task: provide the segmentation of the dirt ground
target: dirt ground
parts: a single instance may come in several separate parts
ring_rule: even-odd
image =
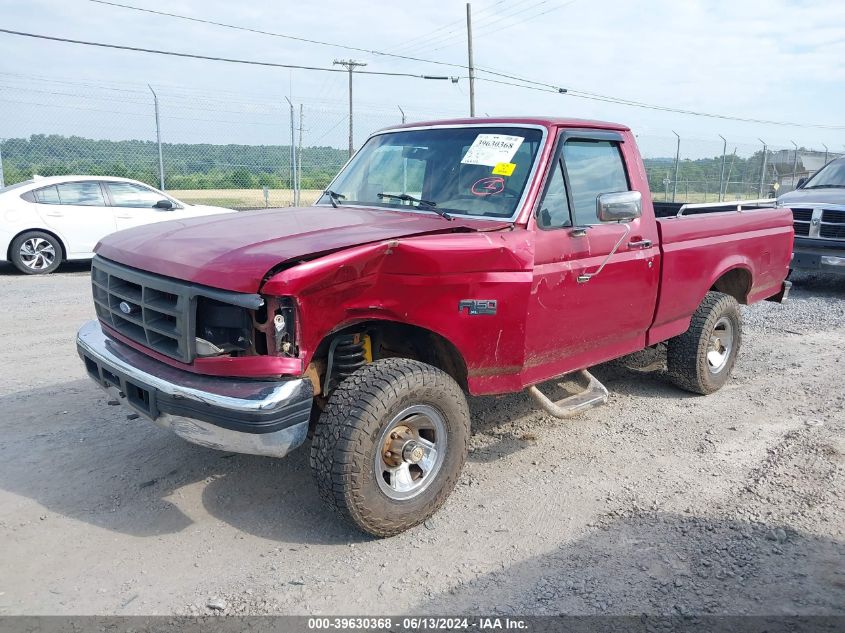
[[[104,393],[86,377],[73,345],[76,328],[92,315],[87,267],[75,265],[48,277],[30,278],[0,268],[0,544],[0,614],[164,614],[221,613],[334,614],[439,613],[622,613],[845,614],[845,278],[799,277],[788,305],[767,304],[745,309],[746,329],[734,379],[714,396],[694,397],[667,384],[659,372],[642,373],[614,364],[595,369],[612,393],[609,405],[565,423],[533,410],[526,396],[472,399],[474,432],[468,464],[456,490],[443,509],[424,525],[390,540],[372,540],[339,523],[319,501],[303,448],[284,460],[221,453],[191,445],[107,402]]]

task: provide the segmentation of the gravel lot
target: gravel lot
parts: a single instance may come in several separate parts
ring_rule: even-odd
[[[445,508],[425,525],[390,540],[373,541],[338,523],[319,501],[303,448],[284,460],[219,453],[188,444],[143,420],[127,420],[125,409],[107,406],[105,396],[85,375],[73,344],[76,327],[92,316],[87,267],[76,265],[49,277],[28,278],[0,268],[0,375],[0,614],[395,613],[399,612],[845,614],[845,412],[845,278],[798,277],[789,305],[764,304],[745,310],[746,330],[734,380],[713,396],[695,397],[670,387],[658,372],[642,373],[616,363],[595,369],[612,393],[609,405],[566,423],[533,411],[526,396],[474,399],[471,453],[462,480]]]

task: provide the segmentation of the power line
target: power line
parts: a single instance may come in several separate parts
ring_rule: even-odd
[[[694,116],[791,127],[839,130],[845,129],[845,125],[805,124],[734,116],[702,112],[642,102],[568,88],[562,88],[555,85],[488,70],[484,70],[489,74],[515,80],[510,82],[477,76],[478,80],[524,88],[539,90],[545,87],[547,91],[582,98],[641,108]],[[22,32],[5,29],[0,29],[1,33],[59,42],[180,57],[241,64],[338,73],[348,72],[340,69],[287,64],[219,57],[101,43]],[[446,77],[380,71],[357,71],[359,74],[430,79],[450,79]],[[453,81],[459,78],[452,77]]]
[[[338,44],[317,40],[246,27],[150,9],[104,0],[88,0],[95,3],[138,11],[168,17],[207,24],[220,27],[287,39],[357,51],[379,56],[392,57],[401,59],[464,69],[465,65],[422,58],[399,54]],[[513,79],[522,80],[490,69],[485,69],[484,72],[496,76]],[[510,11],[530,0],[518,0],[510,5],[506,11]],[[504,0],[492,4],[488,11],[503,3]],[[281,65],[281,67],[307,69],[311,68]],[[563,8],[576,0],[572,0],[559,8]],[[507,15],[516,15],[523,11],[520,10]],[[495,18],[508,17],[502,14],[494,16]],[[372,71],[368,72],[360,71],[364,74],[376,74]],[[342,72],[336,69],[320,69]],[[539,4],[543,4],[549,0],[543,0]],[[498,18],[494,22],[499,22]]]
[[[579,0],[569,0],[569,1],[557,6],[545,10],[539,13],[527,16],[526,17],[515,22],[508,22],[501,26],[492,30],[488,28],[496,23],[490,23],[482,27],[481,35],[489,35],[505,29],[514,27],[555,11],[561,10],[577,2]],[[540,5],[538,5],[532,8],[539,8]]]
[[[340,69],[289,64],[232,58],[228,58],[137,47],[57,37],[5,29],[0,29],[0,32],[9,34],[38,39],[98,47],[179,57],[260,66],[339,73],[346,72]],[[444,76],[434,76],[418,74],[380,71],[358,71],[360,74],[428,79],[447,80],[451,78]]]
[[[146,118],[153,118],[152,113],[146,113],[112,110],[97,108],[82,107],[56,103],[49,103],[26,101],[22,101],[0,97],[0,102],[34,106],[66,109],[134,116]],[[178,120],[194,122],[220,123],[234,125],[253,125],[278,128],[278,123],[274,122],[265,122],[251,121],[240,119],[236,121],[228,120],[210,119],[190,117],[167,116],[168,120]]]
[[[399,54],[338,44],[246,27],[150,9],[104,0],[88,0],[95,3],[138,11],[178,19],[208,24],[219,27],[305,42],[315,44],[329,46],[362,52],[378,56],[392,57],[407,60],[434,64],[456,68],[463,70],[465,65],[422,58]],[[483,69],[485,73],[505,78],[514,79],[528,83],[537,83],[509,75],[490,69]],[[505,10],[510,11],[531,0],[518,0]],[[524,10],[520,10],[506,15],[500,14],[492,17],[499,18],[519,14]],[[503,3],[499,1],[489,7],[488,11]],[[306,69],[311,68],[281,65],[282,67]],[[565,7],[576,0],[571,1],[552,10]],[[372,71],[360,71],[364,74],[377,74]],[[340,72],[345,72],[337,69],[319,69]],[[549,0],[544,0],[533,7],[543,4]],[[490,15],[485,17],[490,20]],[[498,18],[494,22],[499,22]]]
[[[456,37],[463,37],[465,32],[465,23],[461,21],[457,21],[446,25],[427,34],[407,41],[400,45],[396,51],[400,52],[405,55],[412,54],[440,41],[444,41]],[[509,12],[530,0],[518,0],[510,3],[503,11],[493,15],[494,16],[486,15],[477,20],[478,24],[481,25],[490,20],[505,15]],[[453,27],[448,32],[435,35],[437,32],[449,27]],[[497,6],[503,3],[499,2],[488,8],[488,12]],[[480,15],[485,10],[481,9],[476,13]]]
[[[835,130],[845,130],[845,125],[809,124],[742,117],[702,112],[652,104],[630,100],[572,89],[564,89],[555,87],[549,84],[543,88],[542,84],[534,86],[483,77],[476,77],[477,80],[544,92],[563,94],[573,97],[641,108],[681,114],[741,122],[793,127]]]
[[[527,0],[513,3],[502,12],[492,16],[486,16],[478,21],[479,29],[479,34],[483,34],[483,32],[487,27],[534,9],[539,8],[542,4],[547,4],[549,0],[542,0],[526,7],[521,7]],[[450,46],[461,43],[466,35],[462,28],[451,31],[451,35],[447,34],[421,43],[413,47],[413,51],[406,51],[406,54],[410,52],[416,54],[418,49],[422,50],[428,47],[431,52]]]
[[[292,40],[307,43],[332,47],[379,56],[393,57],[410,61],[422,62],[458,68],[463,68],[459,64],[437,61],[351,46],[296,36],[231,24],[140,7],[104,0],[88,0],[95,3],[178,19],[211,25],[234,30],[246,31],[251,33]]]
[[[33,92],[107,101],[118,103],[149,104],[148,92],[139,88],[147,84],[129,82],[104,82],[75,81],[44,76],[0,71],[0,87],[23,92]],[[248,99],[239,98],[245,94],[241,91],[228,91],[215,89],[212,93],[201,89],[156,83],[156,90],[165,98],[170,106],[190,110],[202,110],[240,114],[273,115],[288,108],[281,105],[284,95],[277,95],[262,93],[263,97]],[[334,112],[336,108],[326,106],[336,106],[346,109],[347,99],[324,99],[307,97],[299,100],[314,109],[327,112]],[[358,100],[357,105],[366,107],[368,112],[395,113],[394,107],[385,107],[383,102]],[[114,95],[98,94],[90,89],[83,93],[59,92],[59,90],[66,90],[65,86],[118,92]],[[265,108],[261,111],[244,109],[236,111],[216,107],[215,103],[225,106],[241,105],[250,108]],[[59,87],[49,86],[30,87],[33,82],[63,84]],[[109,83],[116,83],[128,86],[138,85],[139,89],[112,87]],[[135,95],[143,95],[144,99],[134,100]],[[18,85],[8,82],[18,82],[24,85]],[[456,114],[457,110],[446,113]]]
[[[161,11],[105,0],[88,0],[95,3],[148,13],[161,16],[201,23],[268,36],[281,38],[361,52],[377,56],[389,57],[456,68],[463,70],[465,65],[370,49],[345,45],[290,35],[199,18]],[[530,0],[518,0],[506,9],[509,11]],[[505,1],[501,0],[490,6],[487,10],[491,10]],[[496,14],[494,22],[498,22],[500,18],[508,16],[503,14]],[[483,71],[493,75],[501,74],[490,69]],[[303,67],[280,65],[289,68],[312,69],[308,67]],[[519,10],[508,15],[517,15],[523,11]],[[362,72],[366,74],[377,74],[374,72]],[[538,4],[544,4],[549,0],[544,0]],[[563,6],[570,4],[576,0],[572,0]],[[484,16],[489,20],[491,16]]]

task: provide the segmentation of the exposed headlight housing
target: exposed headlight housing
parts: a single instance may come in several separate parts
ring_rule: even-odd
[[[295,321],[296,315],[293,299],[287,297],[279,299],[272,321],[272,327],[275,351],[285,356],[295,356],[299,353],[295,343],[296,325]]]
[[[253,346],[253,321],[250,311],[245,308],[225,303],[205,297],[198,297],[196,313],[196,347],[197,357],[216,356],[226,354],[237,355],[245,353],[251,350]]]

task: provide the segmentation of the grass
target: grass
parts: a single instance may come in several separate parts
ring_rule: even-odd
[[[168,190],[169,194],[182,201],[191,204],[199,204],[235,208],[248,208],[279,207],[292,206],[292,192],[288,189],[272,189],[268,191],[268,198],[265,204],[263,189],[208,189],[206,190]],[[312,204],[321,194],[321,190],[301,190],[300,205],[305,206]]]

